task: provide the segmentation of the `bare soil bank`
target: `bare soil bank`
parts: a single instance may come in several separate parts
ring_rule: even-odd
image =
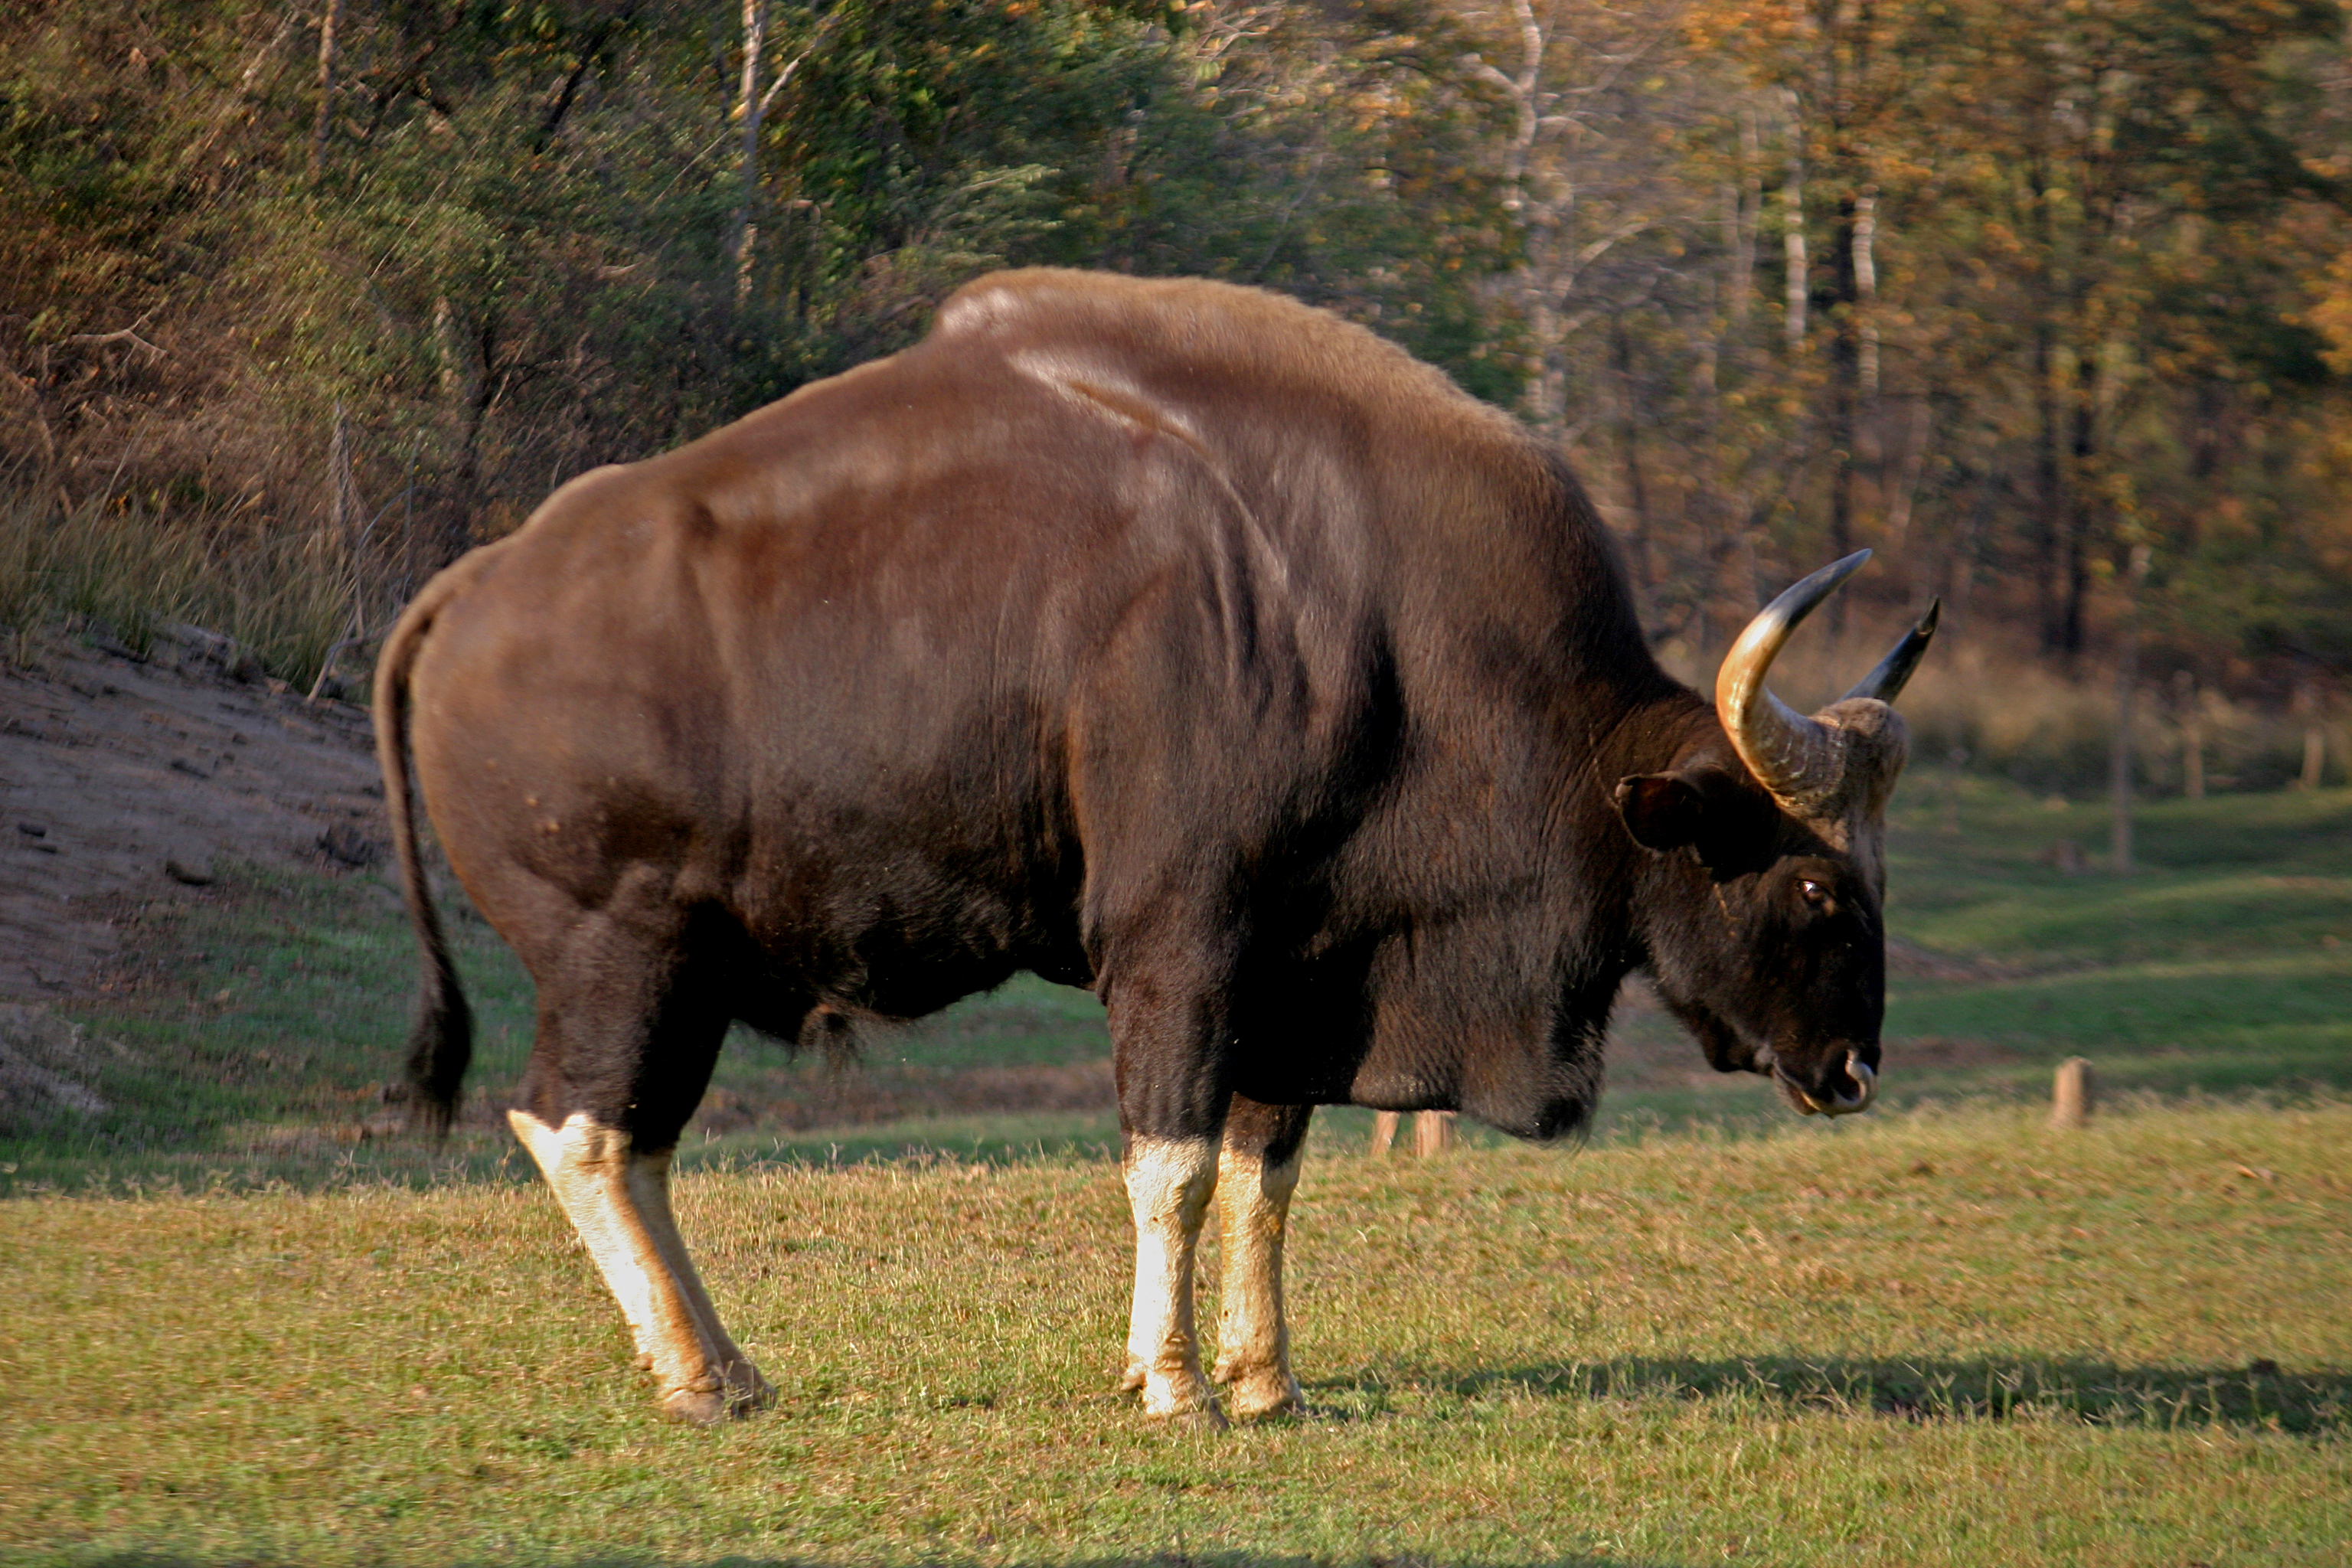
[[[26,659],[0,666],[0,1000],[57,1001],[90,994],[122,953],[119,922],[140,907],[208,883],[218,862],[269,865],[367,862],[387,847],[367,710],[331,700],[310,703],[277,683],[262,680],[232,643],[193,628],[167,628],[143,658],[112,639],[36,638]]]

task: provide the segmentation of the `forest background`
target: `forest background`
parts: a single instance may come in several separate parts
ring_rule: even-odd
[[[1998,769],[2042,792],[2090,787],[2123,729],[2141,785],[2188,793],[2341,779],[2352,616],[2352,38],[2335,0],[1371,0],[1352,4],[1040,0],[37,0],[0,14],[0,626],[79,619],[132,644],[175,619],[229,633],[297,683],[362,676],[370,641],[433,568],[514,526],[564,477],[656,451],[919,335],[946,291],[988,268],[1039,262],[1220,278],[1290,291],[1385,333],[1563,444],[1619,533],[1661,654],[1686,675],[1706,672],[1765,593],[1851,547],[1881,552],[1816,647],[1822,691],[1897,617],[1941,596],[1949,648],[1906,700],[1932,763]]]

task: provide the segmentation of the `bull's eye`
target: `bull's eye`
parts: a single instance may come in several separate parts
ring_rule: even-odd
[[[1800,883],[1801,893],[1806,903],[1816,910],[1827,912],[1832,908],[1832,900],[1830,889],[1826,883],[1813,879],[1801,879]]]

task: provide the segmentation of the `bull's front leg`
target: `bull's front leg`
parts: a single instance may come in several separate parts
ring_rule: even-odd
[[[1231,1035],[1223,1006],[1231,971],[1213,935],[1192,946],[1176,939],[1188,923],[1163,910],[1139,924],[1154,946],[1111,961],[1115,977],[1105,987],[1119,1102],[1125,1178],[1135,1237],[1134,1289],[1127,1343],[1125,1386],[1140,1391],[1146,1415],[1208,1427],[1223,1425],[1199,1355],[1194,1307],[1195,1260],[1201,1234],[1216,1182],[1218,1153],[1231,1094],[1222,1057]]]
[[[1140,1389],[1145,1414],[1216,1426],[1223,1424],[1201,1366],[1194,1314],[1194,1276],[1198,1243],[1218,1173],[1218,1143],[1213,1137],[1168,1139],[1129,1134],[1123,1164],[1135,1231],[1136,1257],[1125,1387]]]
[[[655,1373],[665,1415],[703,1425],[746,1413],[772,1397],[769,1385],[724,1329],[675,1225],[669,1197],[670,1152],[645,1152],[633,1147],[630,1133],[577,1112],[555,1127],[521,1110],[509,1111],[509,1122],[543,1173],[629,1322],[641,1365]]]
[[[1311,1107],[1270,1107],[1236,1095],[1227,1118],[1215,1192],[1221,1220],[1223,1267],[1216,1382],[1229,1385],[1232,1415],[1244,1420],[1305,1413],[1305,1401],[1291,1369],[1282,1285],[1283,1253],[1288,1207],[1297,1182]]]

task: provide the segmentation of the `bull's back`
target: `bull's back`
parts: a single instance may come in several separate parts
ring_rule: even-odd
[[[1155,545],[1135,536],[1137,517],[1166,499],[1149,456],[1023,384],[992,385],[970,365],[887,363],[813,388],[678,453],[573,480],[515,535],[467,560],[473,580],[443,612],[415,671],[417,772],[453,860],[495,924],[531,927],[566,906],[593,907],[629,878],[659,877],[679,900],[726,910],[781,968],[859,973],[857,1005],[919,1013],[1019,964],[1073,973],[1078,852],[1066,794],[1066,738],[1100,643],[1154,571]]]
[[[809,388],[673,453],[567,484],[516,536],[488,549],[418,666],[418,768],[445,840],[485,910],[604,900],[629,876],[729,911],[781,967],[918,976],[887,1011],[914,1012],[952,998],[918,977],[943,953],[947,987],[998,964],[1080,973],[1080,885],[1118,862],[1135,879],[1203,839],[1276,833],[1279,813],[1342,763],[1371,778],[1360,749],[1369,674],[1397,601],[1465,580],[1465,536],[1489,565],[1525,543],[1487,489],[1549,482],[1522,435],[1395,351],[1321,314],[1251,292],[1040,274],[966,291],[918,348]],[[1429,626],[1445,619],[1422,606],[1396,618]]]

